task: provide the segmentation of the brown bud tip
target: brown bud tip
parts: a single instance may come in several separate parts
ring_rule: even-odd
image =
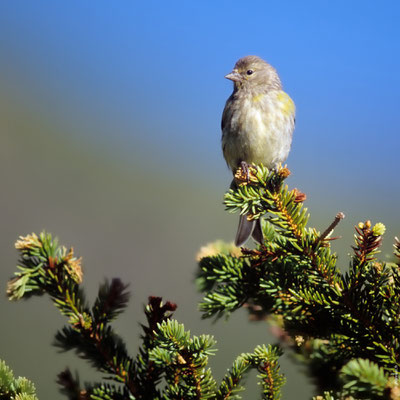
[[[280,168],[278,172],[279,176],[280,176],[284,179],[286,179],[291,173],[291,172],[286,166],[281,168]]]
[[[295,203],[300,203],[304,202],[307,198],[306,194],[300,191],[296,188],[295,187],[292,191],[295,197],[294,200]]]
[[[177,308],[177,304],[169,301],[167,301],[165,305],[165,308],[169,311],[175,311]]]
[[[160,307],[162,300],[162,298],[157,296],[149,296],[148,301],[148,305],[152,307],[153,308],[158,307],[156,308]]]

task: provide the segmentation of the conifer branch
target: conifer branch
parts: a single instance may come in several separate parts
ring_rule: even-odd
[[[342,219],[346,218],[345,217],[344,213],[340,212],[335,216],[335,217],[334,221],[330,224],[328,228],[321,234],[318,240],[320,242],[324,241],[333,231]]]
[[[309,215],[303,205],[306,195],[297,189],[289,190],[284,182],[290,173],[286,167],[271,171],[261,166],[250,166],[248,175],[239,169],[234,187],[225,195],[225,205],[229,211],[247,214],[254,219],[263,217],[264,242],[255,249],[238,248],[218,242],[201,249],[199,258],[198,287],[206,294],[200,306],[204,318],[225,316],[245,306],[254,318],[273,320],[278,338],[287,346],[291,346],[317,379],[321,395],[314,400],[353,399],[400,399],[397,375],[400,367],[400,241],[395,237],[394,254],[397,264],[377,260],[385,229],[384,224],[367,221],[357,225],[350,267],[345,273],[338,267],[336,254],[331,251],[329,235],[344,216],[340,213],[322,234],[307,226]],[[103,282],[92,307],[86,302],[81,283],[83,277],[80,259],[76,258],[73,251],[61,246],[48,234],[22,236],[15,244],[20,253],[19,271],[8,284],[7,295],[11,301],[38,295],[48,294],[60,312],[68,318],[68,324],[56,334],[56,345],[65,351],[73,350],[103,374],[101,382],[81,385],[78,376],[74,377],[69,369],[59,374],[58,381],[64,394],[71,400],[97,399],[101,400],[236,399],[244,388],[242,379],[252,368],[258,371],[264,399],[280,399],[285,378],[281,375],[278,359],[282,352],[277,346],[257,346],[253,353],[241,353],[218,386],[208,366],[209,359],[215,352],[215,340],[209,335],[191,336],[184,326],[171,318],[177,306],[152,295],[145,308],[146,323],[142,325],[141,345],[135,358],[129,354],[122,338],[115,333],[111,324],[126,307],[129,300],[127,286],[118,279]],[[0,399],[14,399],[17,382],[4,365],[0,363]],[[37,400],[33,392],[23,398]]]
[[[191,336],[184,326],[171,318],[176,308],[176,304],[169,302],[163,303],[160,297],[151,296],[145,310],[147,323],[142,325],[142,344],[135,359],[130,356],[122,339],[114,331],[110,323],[124,310],[129,299],[128,287],[118,279],[107,281],[100,286],[98,295],[92,307],[87,304],[84,298],[83,290],[80,286],[82,279],[81,260],[74,257],[73,252],[62,247],[49,234],[43,233],[38,236],[33,234],[20,238],[16,245],[21,254],[19,270],[8,285],[8,295],[11,300],[47,293],[61,313],[68,317],[68,324],[56,334],[56,345],[64,351],[73,350],[81,357],[102,373],[106,382],[81,385],[78,376],[74,377],[68,368],[58,375],[58,382],[61,387],[61,392],[71,400],[85,400],[89,399],[106,400],[144,400],[179,399],[186,400],[215,399],[220,398],[220,391],[208,365],[209,357],[215,354],[215,341],[210,335]],[[263,387],[263,398],[278,399],[283,381],[277,361],[280,352],[275,348],[258,346],[254,353],[242,355],[239,359],[249,367],[258,369]],[[230,394],[224,398],[234,398],[235,386],[240,387],[242,376],[234,368],[226,380],[230,386]]]
[[[26,378],[22,377],[15,378],[13,372],[6,364],[3,360],[0,360],[0,399],[5,400],[38,400],[36,394],[36,390],[34,384]]]
[[[358,358],[350,361],[340,370],[340,376],[344,383],[343,388],[343,396],[354,396],[359,399],[379,400],[383,398],[394,399],[398,399],[400,395],[400,389],[394,379],[393,379],[381,368],[376,364],[367,360]]]
[[[398,266],[381,262],[376,259],[385,229],[383,224],[360,223],[356,228],[354,255],[348,272],[342,273],[337,264],[337,257],[331,250],[327,238],[343,216],[340,212],[332,223],[320,236],[315,229],[307,227],[308,216],[301,201],[296,200],[298,190],[290,190],[282,183],[289,173],[283,168],[271,172],[262,166],[253,166],[250,171],[250,181],[240,181],[241,173],[237,174],[238,184],[225,195],[225,205],[229,211],[244,213],[252,212],[255,219],[265,215],[263,231],[265,242],[254,250],[242,249],[242,256],[230,254],[204,254],[199,263],[198,279],[209,284],[202,289],[206,296],[200,306],[204,317],[227,315],[236,309],[246,305],[251,312],[261,315],[275,314],[280,317],[282,327],[293,337],[293,344],[302,336],[302,347],[321,339],[327,344],[314,349],[308,356],[309,361],[325,358],[324,365],[330,365],[332,375],[351,360],[361,357],[367,359],[387,374],[400,368],[399,324],[400,308],[400,283]],[[395,240],[395,255],[400,258],[400,242]],[[333,394],[327,391],[326,399]]]
[[[87,388],[83,389],[81,387],[78,376],[74,377],[68,368],[57,375],[57,383],[61,386],[60,392],[66,396],[70,400],[89,400],[90,398],[91,390]]]
[[[243,378],[251,369],[255,369],[259,372],[262,384],[262,399],[277,400],[281,398],[281,388],[286,381],[285,377],[281,374],[279,365],[277,361],[282,354],[282,350],[275,346],[267,345],[269,346],[257,346],[253,353],[243,353],[236,359],[232,367],[224,378],[217,393],[216,400],[225,400],[232,399],[245,388],[240,384]]]

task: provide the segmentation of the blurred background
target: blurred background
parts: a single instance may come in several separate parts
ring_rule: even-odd
[[[387,225],[382,257],[391,261],[393,237],[400,234],[399,198],[400,54],[400,7],[397,1],[307,1],[214,1],[193,2],[181,1],[57,2],[39,0],[0,2],[0,127],[1,227],[0,231],[1,283],[0,309],[2,318],[0,353],[17,375],[26,376],[35,382],[40,400],[61,398],[55,381],[57,373],[67,366],[80,372],[83,381],[100,377],[72,354],[59,354],[51,345],[56,331],[66,322],[46,297],[13,304],[5,299],[6,282],[16,270],[17,254],[13,245],[18,236],[47,229],[83,258],[85,288],[91,301],[103,279],[117,276],[130,283],[132,296],[129,308],[116,323],[116,329],[125,338],[133,355],[139,344],[139,322],[143,322],[142,308],[150,294],[178,303],[177,318],[194,334],[215,334],[219,351],[210,364],[219,379],[240,352],[252,351],[257,344],[275,342],[265,323],[248,323],[245,311],[236,312],[228,321],[203,321],[196,307],[201,298],[194,285],[195,255],[201,246],[216,239],[233,240],[238,218],[225,212],[221,201],[231,179],[220,150],[220,117],[233,85],[223,78],[239,57],[256,53],[277,68],[285,88],[297,105],[297,122],[292,149],[287,162],[292,174],[287,183],[305,192],[312,225],[322,232],[340,210],[347,216],[335,232],[343,238],[334,243],[342,269],[348,266],[355,224],[367,219]],[[284,398],[309,399],[314,389],[303,370],[285,355],[281,365],[288,379],[284,392]],[[253,375],[242,398],[255,399],[258,392]]]

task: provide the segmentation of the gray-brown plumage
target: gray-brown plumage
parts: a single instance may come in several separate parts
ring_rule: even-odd
[[[238,60],[232,72],[225,76],[234,82],[234,89],[225,106],[222,117],[222,146],[224,158],[234,175],[240,164],[262,164],[269,168],[276,168],[280,163],[284,162],[289,154],[295,122],[295,107],[293,101],[282,89],[281,81],[275,69],[265,61],[256,56],[248,56]],[[235,242],[237,246],[241,245],[252,235],[255,240],[261,243],[263,239],[260,221],[249,221],[246,215],[242,215],[240,220]]]

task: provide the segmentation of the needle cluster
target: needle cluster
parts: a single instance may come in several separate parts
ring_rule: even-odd
[[[225,195],[225,205],[229,212],[251,213],[253,218],[263,217],[264,243],[253,250],[242,248],[241,255],[230,251],[204,253],[199,262],[198,285],[205,295],[200,307],[205,318],[226,316],[242,307],[246,307],[254,320],[266,318],[278,325],[285,342],[294,348],[299,357],[308,363],[311,373],[317,378],[320,389],[334,398],[344,398],[351,395],[355,398],[400,398],[400,392],[397,387],[397,372],[400,366],[400,270],[398,264],[379,261],[377,257],[385,228],[380,222],[374,225],[369,221],[356,225],[354,252],[348,270],[344,272],[337,266],[337,257],[330,247],[330,235],[332,228],[344,215],[339,214],[329,229],[322,233],[307,226],[309,215],[297,190],[291,190],[283,183],[288,174],[286,167],[271,171],[262,166],[253,166],[250,180],[240,179],[241,173],[237,173],[238,185]],[[400,244],[396,238],[395,255],[399,258]]]
[[[219,385],[208,366],[209,358],[215,354],[215,339],[210,335],[191,336],[182,324],[172,318],[177,305],[170,302],[163,303],[161,298],[151,296],[144,310],[146,323],[142,325],[141,344],[135,357],[129,354],[124,341],[113,329],[112,323],[127,306],[129,298],[127,286],[118,279],[104,282],[99,289],[97,297],[91,307],[85,299],[82,278],[81,260],[74,257],[73,250],[58,245],[51,235],[43,232],[39,235],[33,234],[21,238],[15,243],[20,255],[18,271],[8,284],[7,294],[10,300],[18,300],[37,295],[48,295],[62,314],[68,318],[68,322],[55,336],[55,345],[63,351],[75,351],[77,356],[88,361],[91,366],[101,373],[100,381],[81,385],[79,377],[73,375],[68,368],[57,376],[61,391],[69,400],[111,400],[211,399],[219,400],[239,398],[238,393],[243,390],[243,378],[251,369],[259,371],[263,399],[279,399],[284,379],[277,361],[281,351],[275,346],[257,346],[253,353],[245,353],[238,356]],[[31,389],[24,377],[16,382],[6,366],[0,363],[0,399],[35,400],[34,394],[30,397],[18,397],[18,390]]]

